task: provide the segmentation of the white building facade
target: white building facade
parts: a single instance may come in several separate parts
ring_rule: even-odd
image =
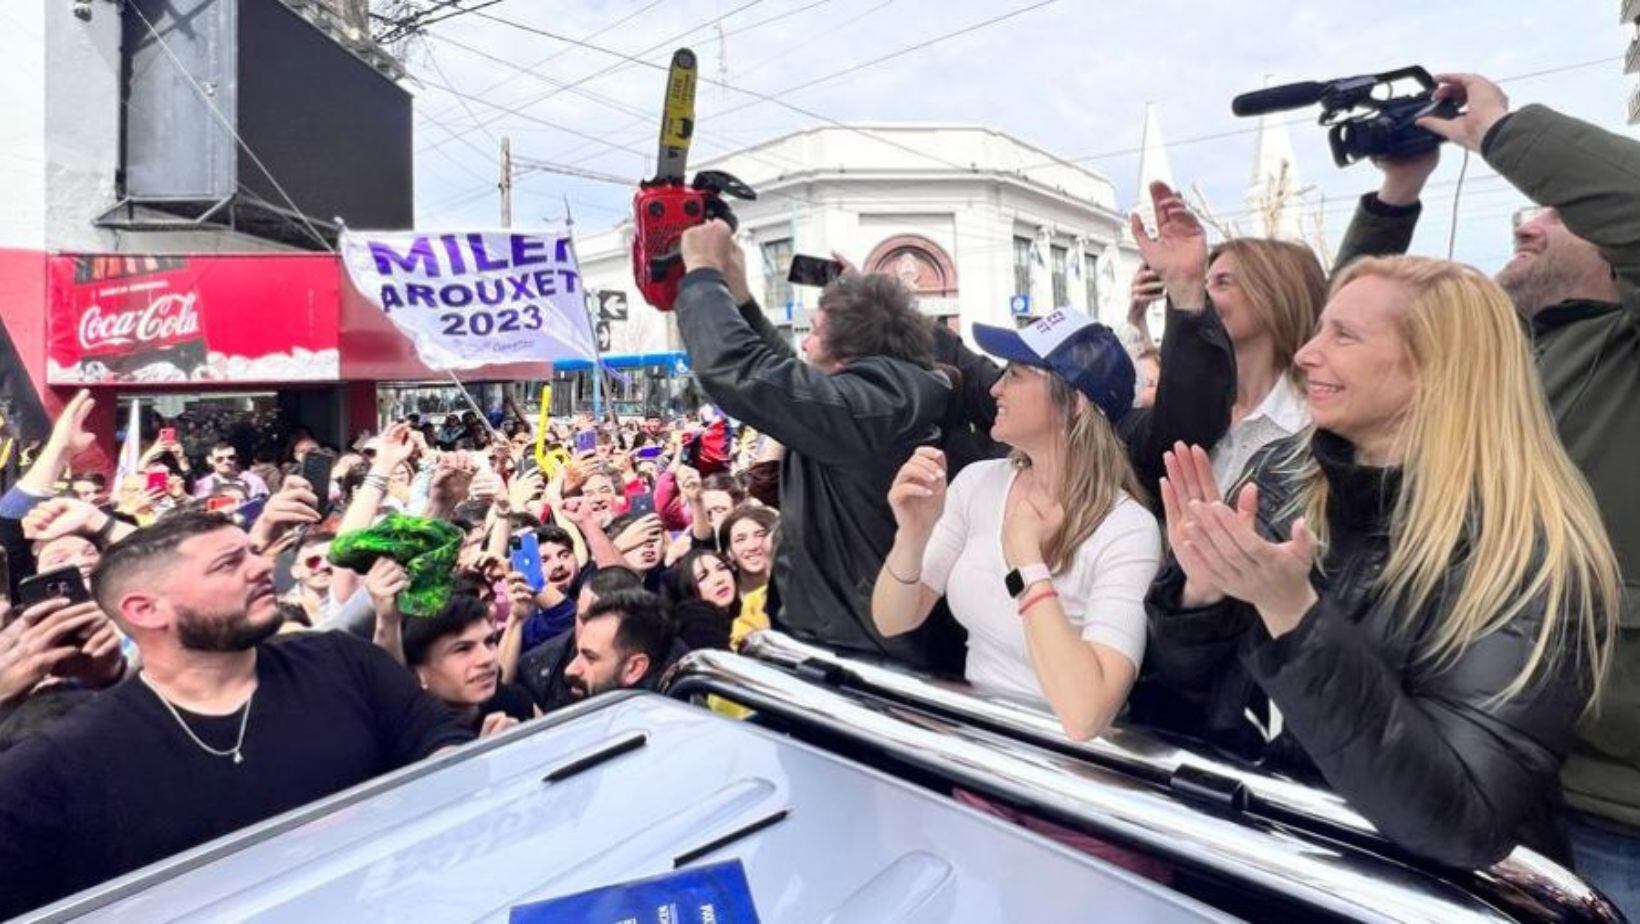
[[[972,323],[1012,325],[1065,305],[1094,315],[1119,328],[1126,313],[1126,284],[1139,257],[1125,238],[1126,220],[1109,179],[993,129],[966,125],[870,125],[816,128],[795,133],[695,166],[732,173],[759,193],[757,201],[734,201],[752,289],[775,324],[800,335],[819,290],[785,283],[792,254],[829,257],[834,250],[865,270],[897,275],[914,291],[922,311],[969,337]],[[665,318],[643,303],[633,283],[630,262],[631,226],[629,222],[577,242],[588,291],[603,293],[605,305],[627,301],[626,319],[610,322],[609,350],[617,354],[678,349],[676,334]]]

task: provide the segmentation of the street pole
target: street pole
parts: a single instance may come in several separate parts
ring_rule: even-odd
[[[593,419],[600,422],[602,414],[602,390],[603,368],[601,349],[597,340],[597,326],[598,318],[594,315],[590,294],[586,286],[586,279],[583,273],[581,277],[583,307],[588,318],[589,330],[592,336],[593,359],[592,368],[593,402]],[[569,201],[566,194],[564,200],[566,228],[569,232],[570,250],[575,259],[578,272],[580,266],[575,244],[574,223]]]
[[[512,223],[512,206],[513,174],[510,150],[510,137],[503,136],[500,141],[500,177],[499,181],[500,201],[500,225],[504,228],[510,228]]]

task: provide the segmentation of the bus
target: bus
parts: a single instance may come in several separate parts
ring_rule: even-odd
[[[620,417],[667,416],[691,412],[706,401],[693,375],[686,352],[672,351],[629,354],[607,354],[602,357],[603,374],[600,411],[607,414],[611,408]],[[574,359],[555,362],[552,381],[553,390],[551,415],[557,417],[594,412],[593,364],[590,360]]]

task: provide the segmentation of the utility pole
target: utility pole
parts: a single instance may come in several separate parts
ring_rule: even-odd
[[[513,171],[510,150],[510,137],[503,136],[500,141],[500,177],[499,181],[500,201],[500,225],[504,228],[511,228],[512,212]]]

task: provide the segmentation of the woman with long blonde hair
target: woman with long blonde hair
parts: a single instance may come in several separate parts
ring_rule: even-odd
[[[1390,839],[1413,853],[1457,867],[1483,868],[1521,843],[1557,859],[1568,856],[1559,823],[1558,769],[1608,664],[1620,592],[1615,560],[1590,490],[1556,438],[1522,329],[1505,294],[1477,271],[1440,260],[1402,257],[1358,261],[1336,279],[1317,334],[1297,354],[1314,431],[1270,445],[1253,459],[1230,504],[1220,501],[1205,454],[1198,447],[1170,459],[1162,491],[1172,554],[1148,596],[1153,672],[1176,696],[1170,724],[1223,741],[1290,773],[1319,776]]]
[[[1022,331],[974,325],[980,348],[1010,363],[992,390],[998,406],[992,437],[1014,448],[1011,458],[971,463],[947,487],[944,457],[937,449],[920,448],[899,472],[887,497],[898,524],[897,536],[874,587],[871,610],[876,628],[887,637],[910,632],[922,624],[942,595],[969,635],[965,677],[976,686],[1046,701],[1073,740],[1097,735],[1123,705],[1143,659],[1145,628],[1143,597],[1160,559],[1160,529],[1147,508],[1115,426],[1133,404],[1135,369],[1112,331],[1075,312],[1063,309]]]

